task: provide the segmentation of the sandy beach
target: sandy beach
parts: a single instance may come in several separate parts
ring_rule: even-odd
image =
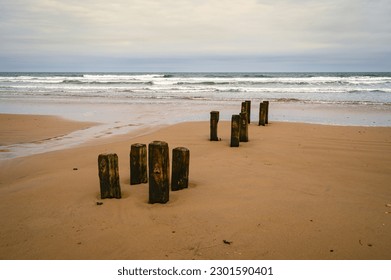
[[[209,121],[179,123],[138,137],[133,134],[114,136],[89,142],[79,147],[0,161],[0,259],[391,259],[391,127],[330,126],[297,123],[271,122],[267,127],[259,127],[253,121],[249,127],[249,142],[240,144],[239,148],[230,148],[230,121],[219,121],[218,135],[222,140],[218,142],[209,141]],[[134,142],[147,144],[155,140],[167,141],[170,149],[181,146],[190,148],[190,185],[188,189],[170,193],[170,201],[166,204],[148,204],[148,184],[129,185],[129,148]],[[88,127],[92,124],[73,122],[58,118],[23,115],[16,117],[2,115],[1,119],[1,142],[8,144],[39,141]],[[100,199],[97,160],[99,153],[118,153],[122,199]]]
[[[94,125],[96,123],[89,122],[71,121],[55,116],[32,115],[30,116],[14,114],[0,114],[0,145],[8,145],[26,143],[36,143],[51,139],[57,138],[68,134],[74,131],[88,128]]]

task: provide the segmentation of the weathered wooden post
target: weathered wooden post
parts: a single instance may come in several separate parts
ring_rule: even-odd
[[[186,188],[188,188],[189,174],[189,160],[190,154],[189,149],[188,149],[184,147],[178,147],[173,149],[172,160],[172,171],[171,190],[174,191],[180,190]]]
[[[245,102],[242,102],[241,105],[241,111],[239,112],[247,112],[247,105],[249,105]]]
[[[240,116],[238,115],[232,115],[231,124],[231,137],[230,146],[233,147],[239,147],[239,140],[240,122]]]
[[[165,203],[169,201],[169,151],[168,144],[163,141],[154,141],[149,144],[148,152],[149,162],[149,203]]]
[[[268,124],[268,119],[269,105],[269,101],[265,101],[262,103],[266,104],[265,107],[266,107],[265,110],[265,124]]]
[[[249,125],[250,121],[251,107],[251,101],[248,100],[241,103],[241,110],[242,114],[243,112],[247,113],[247,121]]]
[[[210,114],[210,141],[219,141],[219,139],[217,135],[217,130],[219,118],[219,111],[211,111]]]
[[[248,124],[247,113],[245,112],[241,112],[240,115],[240,124],[239,135],[240,133],[239,140],[241,142],[248,142]]]
[[[130,156],[130,184],[132,185],[146,183],[148,182],[147,173],[147,152],[146,145],[144,144],[137,143],[131,145]]]
[[[251,110],[251,101],[247,100],[244,102],[246,102],[246,106],[247,112],[246,110],[247,114],[247,118],[248,124],[250,124]]]
[[[110,198],[121,198],[121,193],[119,177],[118,162],[118,157],[115,153],[113,154],[100,154],[98,157],[98,167],[99,171],[100,187],[101,199]]]
[[[260,103],[259,116],[259,124],[257,125],[262,126],[260,125],[265,126],[266,122],[266,103],[262,102]]]

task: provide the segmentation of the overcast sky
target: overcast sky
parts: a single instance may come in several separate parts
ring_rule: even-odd
[[[0,0],[0,71],[257,71],[261,72],[274,71],[391,71],[391,0],[196,0]]]

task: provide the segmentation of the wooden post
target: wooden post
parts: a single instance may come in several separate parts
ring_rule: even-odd
[[[173,191],[182,190],[180,189],[188,188],[189,174],[189,160],[190,154],[189,149],[188,149],[184,147],[178,147],[173,149],[172,160],[172,171],[171,190]]]
[[[130,156],[130,184],[132,185],[146,183],[148,182],[147,173],[147,152],[146,145],[144,144],[137,143],[131,145]]]
[[[239,141],[242,142],[248,142],[248,122],[247,113],[245,112],[241,112],[240,115],[240,125],[239,134],[240,132]]]
[[[233,147],[239,147],[239,139],[240,121],[240,116],[238,115],[232,115],[231,126],[231,139],[230,146]]]
[[[247,100],[244,102],[246,102],[246,106],[247,112],[246,110],[247,114],[247,118],[248,124],[250,124],[251,110],[251,101]]]
[[[269,105],[269,101],[265,101],[263,102],[265,105],[265,124],[268,124],[268,119]]]
[[[241,105],[241,113],[246,112],[247,112],[247,105],[249,105],[245,102],[242,102]]]
[[[247,121],[248,125],[250,123],[251,107],[251,101],[247,100],[247,101],[241,103],[241,110],[242,114],[243,112],[247,113]]]
[[[259,118],[259,126],[265,126],[266,122],[266,103],[262,102],[260,103]]]
[[[101,199],[110,198],[121,198],[121,192],[119,180],[118,161],[118,157],[116,153],[112,154],[100,154],[98,157],[98,164],[100,184]]]
[[[217,135],[217,130],[219,118],[219,111],[211,111],[210,114],[210,141],[219,141],[219,139]]]
[[[169,152],[168,143],[161,141],[154,141],[149,144],[149,151],[148,149],[149,157],[149,203],[165,203],[169,201]]]

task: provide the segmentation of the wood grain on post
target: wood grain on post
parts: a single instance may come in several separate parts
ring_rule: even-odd
[[[240,133],[239,137],[239,141],[242,142],[248,142],[248,124],[247,113],[245,112],[241,112],[240,115],[240,126],[239,133]]]
[[[268,124],[269,106],[269,101],[265,101],[263,102],[265,105],[265,124]]]
[[[238,115],[232,115],[231,124],[231,137],[230,146],[233,147],[239,147],[239,140],[240,120],[240,116]]]
[[[247,100],[244,102],[246,102],[247,118],[248,124],[250,124],[251,110],[251,101]]]
[[[146,183],[148,182],[147,173],[147,152],[146,145],[144,144],[137,143],[131,145],[130,156],[130,184],[132,185]]]
[[[266,122],[266,103],[262,102],[260,103],[259,116],[259,126],[265,126]]]
[[[217,130],[219,118],[219,111],[211,111],[210,114],[210,141],[219,141],[219,139],[217,135]]]
[[[121,191],[119,177],[118,162],[118,158],[117,154],[100,154],[98,157],[98,167],[99,171],[100,187],[101,199],[110,198],[121,198]]]
[[[190,154],[189,149],[188,149],[184,147],[178,147],[173,149],[172,160],[172,171],[171,190],[174,191],[180,190],[186,188],[188,188],[189,174],[189,160]]]
[[[163,141],[154,141],[149,144],[148,152],[149,162],[149,203],[167,203],[169,200],[169,151],[168,144]]]

